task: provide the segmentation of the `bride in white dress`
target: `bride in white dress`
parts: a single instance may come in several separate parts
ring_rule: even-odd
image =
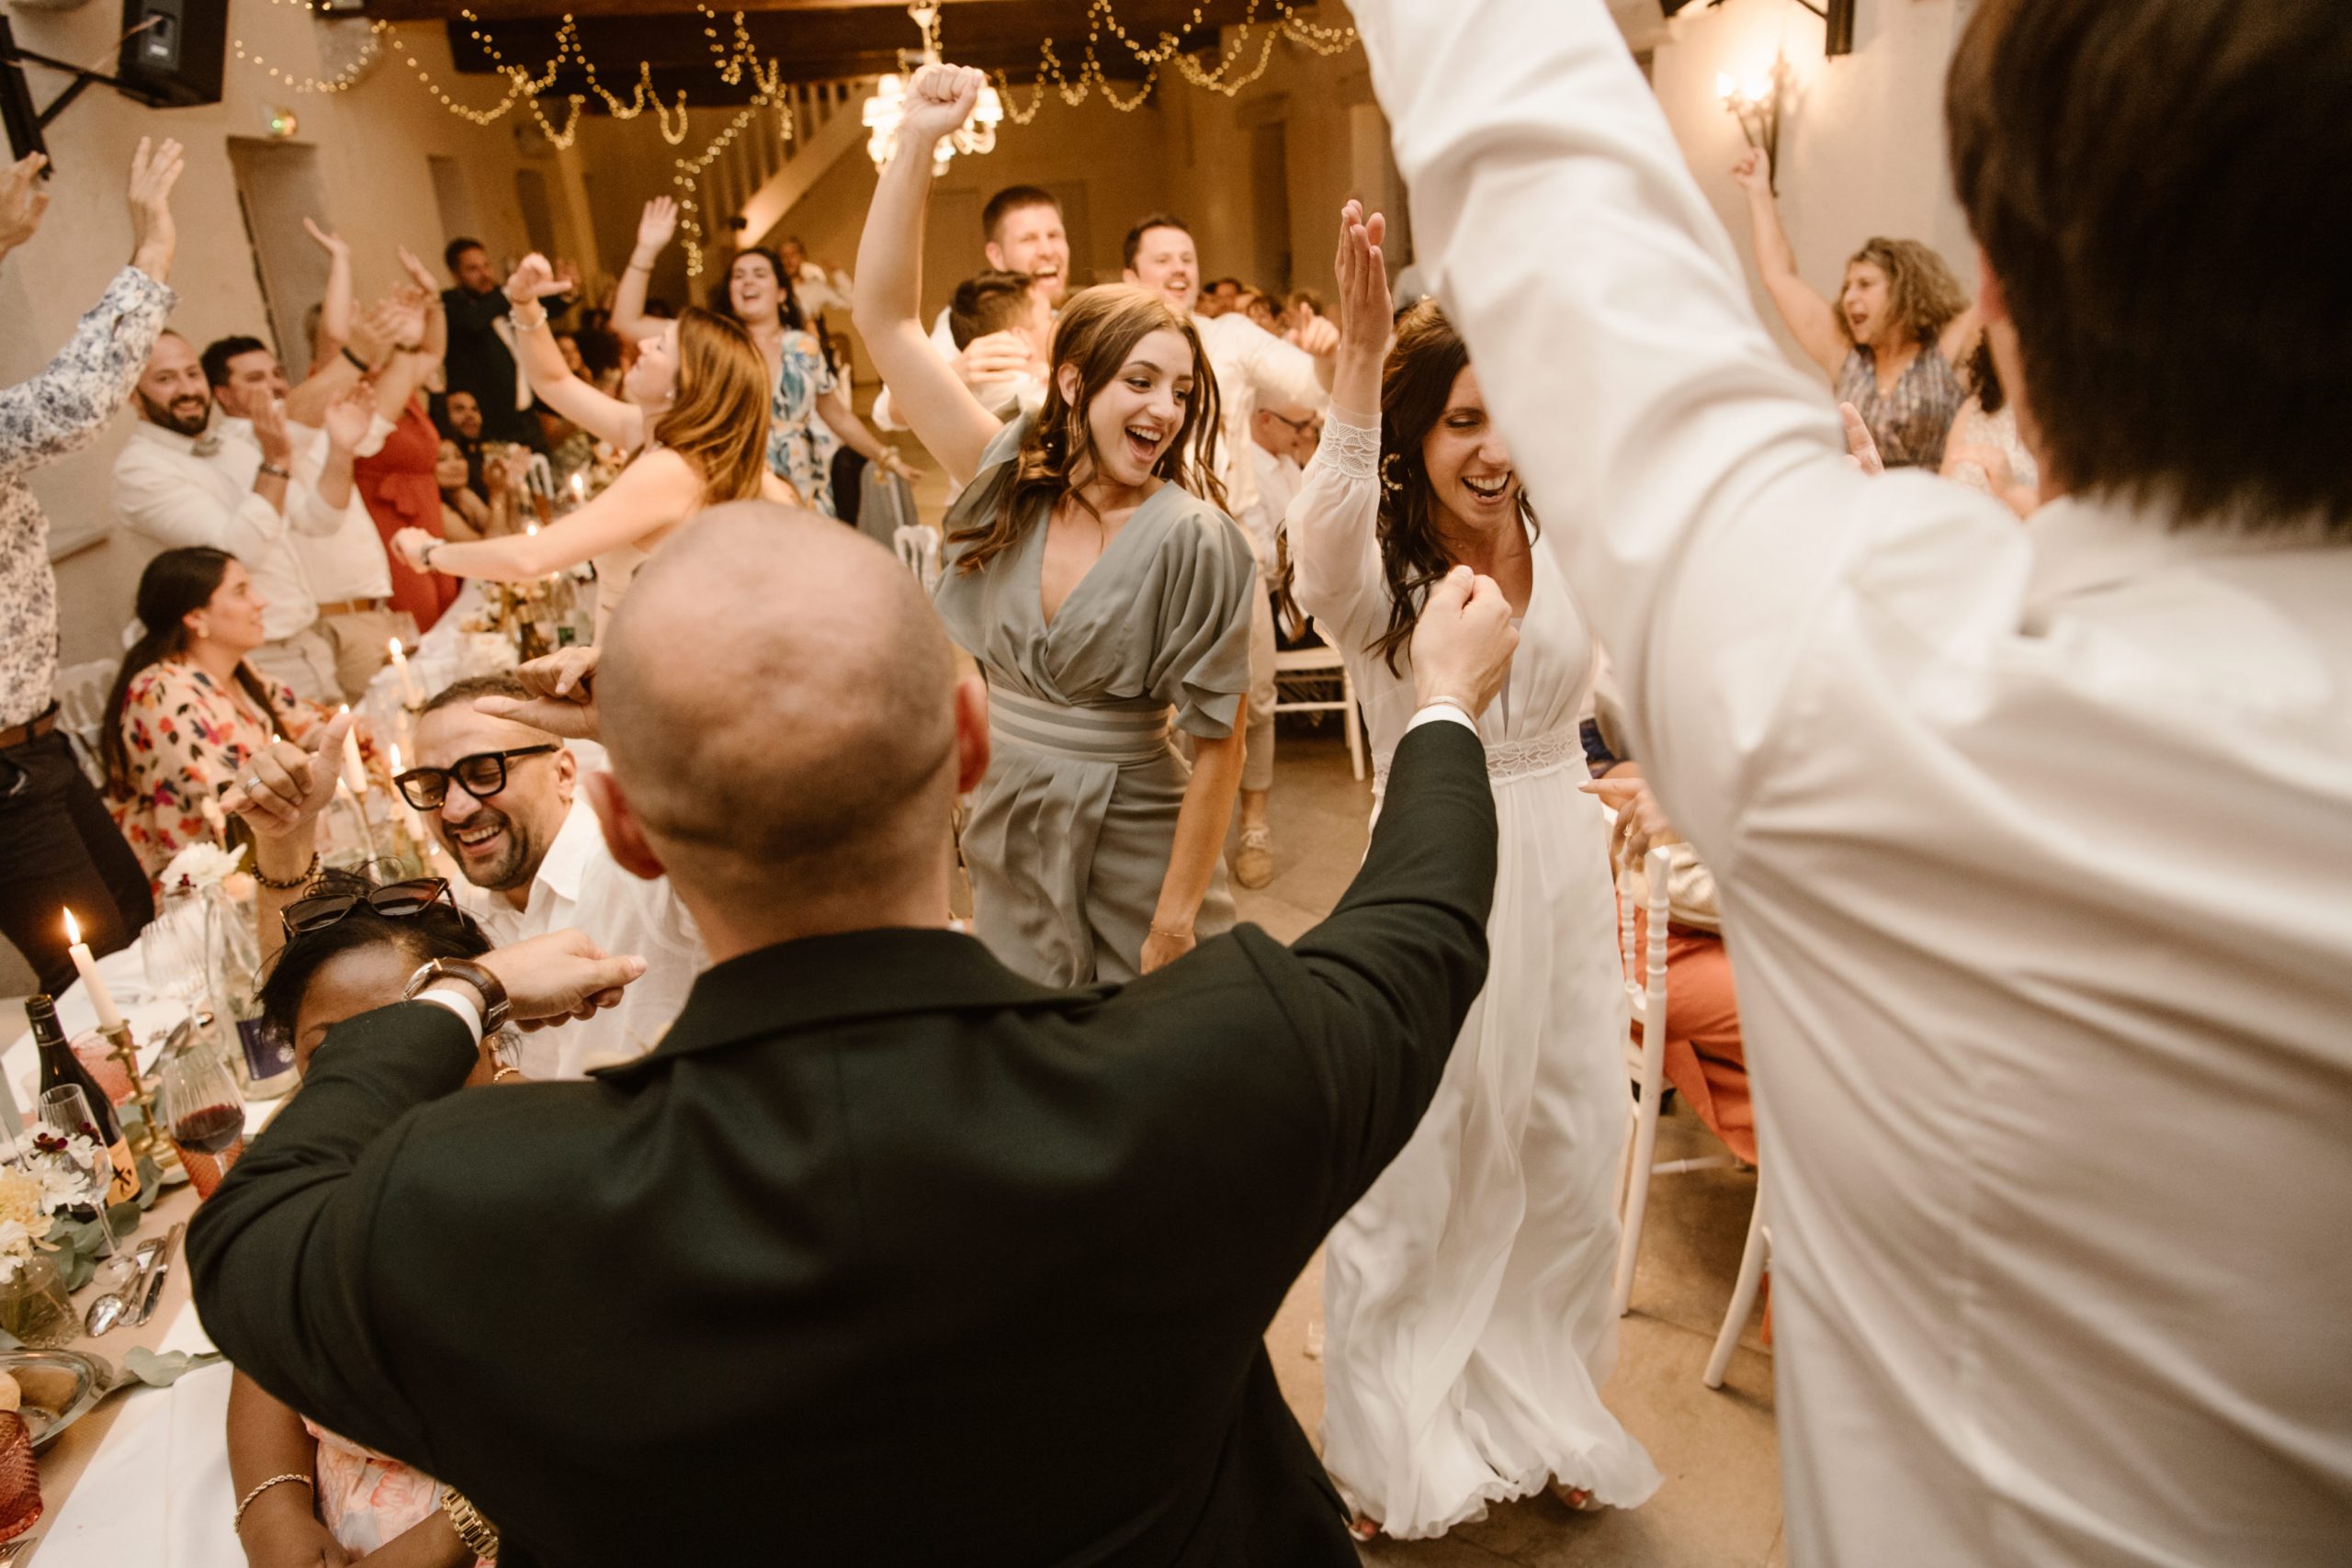
[[[1298,601],[1347,659],[1378,755],[1374,812],[1390,756],[1416,706],[1407,642],[1427,584],[1454,564],[1468,564],[1504,587],[1522,635],[1504,692],[1478,719],[1498,812],[1499,851],[1488,984],[1465,1022],[1431,1107],[1406,1148],[1332,1233],[1326,1247],[1325,1463],[1359,1514],[1359,1534],[1430,1537],[1552,1483],[1575,1505],[1637,1506],[1660,1481],[1646,1453],[1600,1402],[1618,1337],[1610,1298],[1618,1233],[1613,1201],[1626,1128],[1625,1021],[1603,809],[1577,786],[1587,776],[1577,725],[1594,667],[1594,640],[1548,552],[1531,548],[1532,521],[1501,438],[1487,420],[1464,347],[1432,302],[1408,311],[1387,353],[1390,302],[1379,245],[1384,221],[1351,202],[1343,214],[1339,265],[1345,311],[1342,344],[1323,442],[1286,516]]]

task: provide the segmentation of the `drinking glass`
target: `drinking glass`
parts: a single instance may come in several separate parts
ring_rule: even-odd
[[[200,904],[190,894],[167,895],[155,918],[140,933],[141,957],[149,988],[179,1003],[192,1014],[203,1000],[207,980]]]
[[[205,1052],[186,1052],[171,1059],[164,1066],[161,1088],[161,1110],[165,1128],[200,1201],[210,1196],[243,1150],[245,1113],[242,1094],[232,1075],[217,1056]]]
[[[88,1138],[96,1148],[87,1167],[79,1168],[83,1198],[95,1209],[107,1262],[99,1269],[102,1288],[112,1292],[127,1281],[132,1270],[131,1260],[122,1252],[108,1213],[107,1193],[116,1174],[110,1155],[99,1139],[98,1122],[80,1085],[70,1084],[55,1086],[40,1095],[38,1116],[42,1129],[66,1138],[77,1135]]]

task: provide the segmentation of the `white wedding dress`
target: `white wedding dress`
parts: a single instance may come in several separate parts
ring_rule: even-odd
[[[1618,1339],[1610,1297],[1619,1230],[1613,1201],[1626,1132],[1626,1003],[1620,975],[1603,809],[1577,787],[1588,776],[1577,726],[1594,666],[1594,641],[1547,549],[1533,551],[1533,587],[1505,693],[1480,716],[1500,834],[1488,982],[1466,1020],[1430,1108],[1405,1149],[1333,1231],[1326,1246],[1325,1463],[1352,1505],[1398,1538],[1431,1537],[1484,1514],[1487,1503],[1530,1495],[1555,1477],[1617,1507],[1642,1503],[1660,1482],[1646,1453],[1600,1402]],[[1349,662],[1376,752],[1375,814],[1388,761],[1416,707],[1408,656],[1396,673],[1367,649],[1387,627],[1390,603],[1376,541],[1378,426],[1333,404],[1316,459],[1287,514],[1298,600]]]

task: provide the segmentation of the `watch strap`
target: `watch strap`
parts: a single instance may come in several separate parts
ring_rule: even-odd
[[[481,1030],[485,1036],[495,1032],[506,1023],[512,1010],[504,987],[491,970],[473,960],[459,958],[438,958],[421,967],[411,979],[405,995],[412,999],[440,979],[456,979],[472,987],[481,997],[484,1011]]]

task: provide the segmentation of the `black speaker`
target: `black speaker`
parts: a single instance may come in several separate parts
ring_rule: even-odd
[[[157,107],[188,107],[221,101],[227,0],[123,0],[123,26],[125,33],[117,71],[122,91]]]

